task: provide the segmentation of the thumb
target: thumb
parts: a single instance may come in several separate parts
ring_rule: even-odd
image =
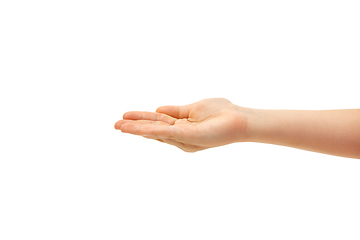
[[[185,118],[189,118],[189,115],[191,104],[190,105],[180,106],[162,106],[158,108],[157,108],[156,112],[165,114],[171,116],[175,118],[181,119]]]

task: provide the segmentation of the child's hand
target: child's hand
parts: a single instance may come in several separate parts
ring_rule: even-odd
[[[248,119],[252,114],[250,109],[242,108],[233,104],[228,100],[220,98],[206,99],[189,105],[181,106],[166,106],[160,107],[154,112],[128,112],[124,114],[123,119],[116,122],[115,127],[125,133],[129,133],[142,136],[153,139],[173,145],[187,152],[193,152],[209,148],[223,145],[235,142],[244,141],[248,138]]]

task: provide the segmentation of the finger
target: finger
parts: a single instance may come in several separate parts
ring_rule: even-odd
[[[153,112],[148,112],[134,111],[130,111],[132,112],[127,112],[123,115],[123,119],[132,120],[145,120],[158,121],[162,121],[172,125],[176,120],[176,119],[170,116],[164,114]]]
[[[114,127],[116,130],[120,130],[121,126],[126,123],[130,121],[127,120],[120,120],[116,122],[114,126]]]
[[[161,121],[142,120],[120,120],[116,122],[114,127],[116,128],[114,129],[120,130],[122,126],[123,125],[127,123],[142,124],[147,124],[158,125],[162,125],[169,126],[169,124],[165,122]]]
[[[174,141],[176,140],[168,139],[155,139],[158,141],[169,144],[170,145],[172,145],[181,149],[185,151],[184,144],[180,142]]]
[[[145,123],[137,123],[137,121],[133,122],[128,122],[123,124],[120,129],[122,132],[137,135],[145,136],[151,138],[171,138],[173,137],[172,130],[172,125],[159,124]]]
[[[150,137],[145,136],[147,137],[144,138],[156,140],[160,142],[175,146],[176,147],[180,148],[181,150],[186,151],[185,149],[185,145],[183,143],[175,141],[176,140],[166,139],[158,139]]]
[[[162,106],[157,109],[156,112],[165,114],[178,119],[187,118],[189,117],[189,113],[191,108],[193,104],[189,104],[191,105],[179,106]]]
[[[186,152],[195,152],[201,150],[205,149],[204,148],[192,145],[186,144],[170,139],[155,139],[161,142],[167,143],[167,144],[175,146],[182,150]]]

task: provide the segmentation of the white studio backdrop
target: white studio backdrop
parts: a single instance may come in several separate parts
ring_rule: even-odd
[[[158,106],[188,104],[208,97],[224,97],[241,106],[268,109],[326,109],[359,108],[360,50],[360,4],[355,1],[80,1],[13,1],[0,2],[0,110],[0,239],[120,239],[124,240],[163,239],[360,239],[360,160],[331,156],[278,146],[250,143],[234,144],[190,154],[165,144],[115,131],[113,127],[125,111],[135,110],[154,111]]]

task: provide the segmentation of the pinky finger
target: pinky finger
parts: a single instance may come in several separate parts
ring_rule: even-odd
[[[176,141],[171,139],[160,139],[162,140],[157,139],[158,141],[166,143],[174,146],[177,147],[182,150],[186,152],[192,153],[201,150],[205,149],[196,146],[185,144],[181,142]]]

